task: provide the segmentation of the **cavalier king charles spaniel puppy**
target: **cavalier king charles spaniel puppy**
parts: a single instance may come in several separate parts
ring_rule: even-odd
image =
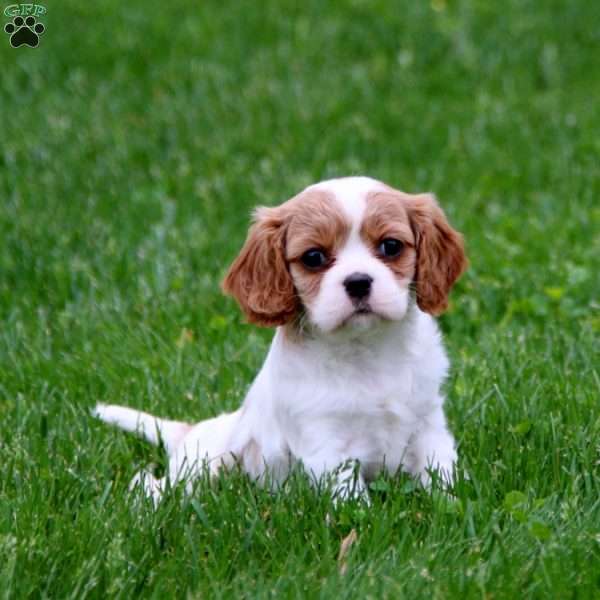
[[[224,278],[223,290],[235,298],[250,323],[277,328],[265,361],[239,409],[193,425],[159,418],[130,408],[98,404],[94,415],[107,422],[136,433],[157,444],[162,441],[169,455],[168,473],[160,479],[143,470],[132,481],[157,501],[168,484],[184,480],[190,489],[192,479],[206,469],[211,473],[237,464],[257,481],[282,482],[295,464],[300,464],[314,483],[328,480],[335,498],[361,497],[367,499],[367,484],[383,470],[393,473],[401,469],[419,478],[426,487],[434,470],[444,483],[452,483],[457,455],[454,440],[447,426],[440,389],[449,365],[434,317],[447,309],[449,291],[467,265],[462,236],[450,226],[433,194],[407,194],[367,177],[349,177],[315,183],[278,207],[257,209],[246,242]]]

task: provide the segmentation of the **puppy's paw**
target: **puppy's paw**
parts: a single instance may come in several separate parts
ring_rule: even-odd
[[[157,506],[161,499],[163,494],[166,481],[165,478],[157,478],[147,470],[141,470],[133,477],[128,487],[130,492],[134,492],[139,489],[144,495],[152,500],[155,507]]]

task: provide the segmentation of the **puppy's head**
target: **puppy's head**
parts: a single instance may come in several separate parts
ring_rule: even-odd
[[[450,226],[433,196],[429,194],[412,195],[401,192],[369,178],[351,177],[323,182],[310,187],[278,207],[257,209],[246,243],[232,265],[223,283],[223,291],[235,297],[250,322],[265,326],[282,325],[293,322],[303,313],[316,329],[327,332],[344,327],[367,327],[379,321],[399,321],[406,315],[413,293],[420,310],[436,315],[444,311],[447,306],[450,289],[467,265],[461,235]]]

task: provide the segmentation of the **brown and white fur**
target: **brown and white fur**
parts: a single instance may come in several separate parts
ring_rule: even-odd
[[[224,280],[223,291],[235,297],[250,323],[277,328],[264,364],[238,410],[192,425],[164,420],[139,411],[112,405],[98,405],[94,412],[102,420],[142,435],[155,444],[162,440],[170,456],[168,474],[161,480],[143,471],[134,480],[157,500],[168,482],[186,481],[188,485],[206,467],[212,472],[237,463],[257,480],[282,481],[294,464],[301,464],[314,482],[330,476],[336,496],[344,498],[355,493],[366,496],[366,483],[384,469],[392,473],[401,468],[429,484],[432,468],[447,482],[452,480],[457,455],[454,440],[447,427],[440,387],[449,366],[434,317],[447,308],[450,289],[467,265],[461,235],[451,227],[433,194],[407,194],[367,177],[349,177],[316,183],[276,208],[258,208],[247,239]]]

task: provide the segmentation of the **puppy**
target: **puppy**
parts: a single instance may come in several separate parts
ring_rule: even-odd
[[[402,468],[428,486],[433,468],[446,483],[451,483],[457,456],[453,437],[447,427],[440,387],[449,366],[434,317],[446,309],[450,289],[467,265],[462,236],[449,225],[434,196],[427,194],[409,195],[367,177],[349,177],[316,183],[276,208],[257,208],[246,242],[225,277],[222,289],[236,299],[250,323],[277,328],[264,364],[238,410],[193,425],[162,419],[124,407],[100,404],[94,409],[97,417],[166,447],[170,460],[167,474],[161,480],[144,471],[133,480],[157,501],[168,482],[186,481],[187,486],[205,467],[211,472],[237,464],[258,481],[282,482],[294,464],[300,463],[314,483],[327,477],[335,497],[366,496],[367,483],[383,470],[393,473]]]

